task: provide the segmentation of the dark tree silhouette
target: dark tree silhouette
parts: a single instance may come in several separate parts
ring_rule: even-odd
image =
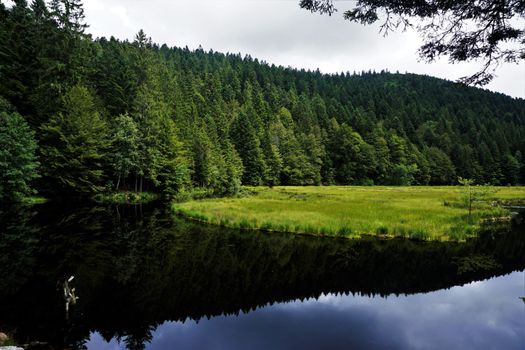
[[[525,2],[521,0],[460,0],[456,1],[446,0],[357,0],[350,10],[344,12],[345,19],[363,24],[372,24],[383,18],[380,30],[385,35],[394,30],[415,27],[422,35],[424,42],[419,51],[422,59],[428,62],[434,61],[437,57],[446,55],[452,63],[475,60],[483,63],[481,69],[473,75],[460,78],[465,84],[485,85],[493,79],[496,68],[502,63],[507,62],[517,63],[525,58],[525,31],[522,26],[525,15]],[[300,7],[315,12],[330,15],[337,11],[334,5],[334,0],[300,0]]]

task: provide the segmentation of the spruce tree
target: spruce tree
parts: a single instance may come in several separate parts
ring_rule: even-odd
[[[34,138],[34,133],[23,118],[17,113],[9,113],[0,111],[0,202],[14,202],[19,201],[35,192],[30,183],[39,176],[37,170],[39,166],[36,155],[37,144]]]
[[[49,190],[56,193],[77,194],[86,194],[99,192],[103,189],[104,181],[103,162],[108,150],[109,142],[107,123],[97,110],[92,96],[88,89],[78,84],[70,89],[63,100],[63,111],[55,115],[41,127],[42,141],[43,174],[52,186]]]
[[[132,174],[136,173],[138,165],[138,158],[139,132],[135,122],[128,114],[124,114],[117,117],[113,120],[111,140],[111,147],[110,160],[113,174],[116,178],[115,183],[115,189],[118,190],[123,182]]]
[[[233,126],[231,136],[235,143],[236,148],[242,160],[244,170],[243,177],[243,184],[257,186],[263,183],[266,166],[261,148],[260,147],[260,142],[252,125],[250,120],[245,112],[241,112]]]

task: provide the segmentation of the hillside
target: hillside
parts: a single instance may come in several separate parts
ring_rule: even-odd
[[[155,45],[141,30],[134,42],[103,38],[95,40],[85,34],[80,2],[66,12],[62,7],[47,7],[43,1],[35,1],[30,6],[21,1],[9,9],[0,3],[0,110],[6,120],[19,112],[31,127],[38,143],[39,189],[50,194],[87,194],[112,189],[154,190],[174,195],[200,186],[217,195],[236,193],[241,185],[436,185],[457,184],[457,176],[474,179],[478,183],[505,185],[525,182],[525,101],[427,76],[381,72],[365,72],[330,75],[269,65],[251,57]]]

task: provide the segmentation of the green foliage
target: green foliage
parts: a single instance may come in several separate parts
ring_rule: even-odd
[[[159,199],[159,195],[154,193],[148,192],[133,192],[123,191],[125,192],[104,193],[96,194],[93,198],[96,202],[100,203],[123,204],[130,204],[145,203],[153,201]]]
[[[100,192],[103,188],[103,161],[109,147],[109,138],[107,134],[108,126],[97,110],[93,98],[87,88],[77,85],[66,94],[63,101],[63,111],[54,116],[46,123],[42,125],[41,130],[42,155],[45,160],[43,164],[43,174],[46,180],[53,183],[55,191],[71,194],[84,194]]]
[[[94,193],[106,188],[137,191],[154,191],[181,197],[199,187],[212,196],[235,195],[243,185],[453,185],[458,176],[496,185],[525,183],[524,153],[525,149],[525,101],[486,91],[469,88],[434,78],[409,74],[365,72],[328,75],[267,65],[251,57],[156,45],[141,29],[133,42],[102,38],[95,40],[86,35],[81,0],[34,0],[29,7],[25,1],[16,1],[13,6],[0,8],[0,96],[0,111],[21,113],[41,141],[41,161],[47,181],[40,182],[41,190],[58,193]]]
[[[135,122],[129,115],[125,114],[126,115],[121,115],[114,119],[112,127],[111,144],[112,153],[111,154],[111,165],[113,169],[113,174],[117,177],[116,186],[116,190],[118,190],[122,179],[128,178],[132,172],[136,172],[138,168],[139,152],[138,154],[139,144],[139,132]]]
[[[466,179],[459,177],[458,180],[459,184],[463,186],[463,190],[461,194],[461,200],[464,206],[464,207],[468,209],[468,219],[470,223],[472,220],[472,211],[475,204],[486,200],[488,196],[494,194],[496,191],[492,187],[488,186],[484,186],[474,185],[474,180],[470,179]]]
[[[393,185],[408,186],[414,183],[414,174],[418,171],[417,165],[413,164],[414,165],[407,166],[403,164],[395,164],[391,170],[390,175],[389,182]]]
[[[505,154],[502,164],[503,172],[504,176],[502,184],[515,185],[519,182],[520,174],[520,167],[521,167],[520,163],[516,157],[510,154]]]
[[[427,158],[430,170],[430,184],[435,185],[443,185],[452,183],[455,178],[455,169],[449,157],[441,150],[435,147],[432,147],[425,149],[426,158]]]
[[[372,160],[364,151],[365,143],[359,133],[355,132],[350,126],[344,124],[340,126],[337,125],[334,130],[335,134],[332,143],[329,147],[332,153],[332,163],[335,169],[336,177],[336,181],[341,184],[355,184],[365,177]]]
[[[34,179],[39,177],[37,171],[39,165],[36,155],[37,144],[34,138],[34,133],[29,127],[23,118],[17,113],[0,112],[0,202],[20,201],[34,193],[31,183]]]
[[[263,183],[266,166],[261,148],[260,147],[260,141],[257,136],[254,128],[246,112],[241,112],[236,120],[231,132],[231,136],[235,143],[236,148],[242,160],[244,168],[243,177],[243,183],[249,185],[259,185]]]
[[[458,199],[458,187],[419,186],[415,187],[358,187],[331,186],[327,187],[295,187],[287,186],[270,189],[266,187],[251,187],[246,190],[255,194],[250,196],[229,198],[196,200],[173,204],[173,209],[182,216],[195,217],[206,216],[208,223],[238,228],[265,229],[263,230],[325,235],[352,238],[364,235],[379,235],[385,237],[404,237],[416,240],[441,240],[464,241],[468,238],[476,236],[483,223],[493,219],[497,222],[508,215],[508,211],[500,207],[484,206],[476,206],[472,208],[472,221],[468,222],[464,206],[443,206],[444,201],[451,202]],[[517,199],[525,197],[525,187],[502,187],[488,193],[486,198],[493,201]],[[508,226],[510,222],[502,221],[503,227]]]
[[[173,111],[167,100],[166,91],[162,88],[167,74],[166,67],[160,64],[156,64],[155,57],[146,48],[147,43],[143,32],[140,32],[134,44],[139,48],[136,54],[139,67],[143,74],[144,82],[137,88],[137,94],[133,103],[133,111],[132,116],[137,126],[140,140],[138,144],[135,177],[139,177],[138,191],[142,192],[146,185],[150,184],[164,193],[170,195],[174,195],[188,185],[189,179],[189,173],[186,158],[172,116]],[[149,182],[144,184],[144,179]]]

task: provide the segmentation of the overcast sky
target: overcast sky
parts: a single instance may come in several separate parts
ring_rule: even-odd
[[[326,73],[345,71],[380,70],[421,73],[453,80],[475,72],[479,65],[473,64],[449,65],[446,59],[430,64],[418,61],[417,49],[422,44],[418,34],[412,31],[391,34],[385,37],[378,33],[378,26],[364,26],[343,20],[342,12],[352,4],[347,1],[336,1],[339,12],[332,16],[313,14],[298,7],[299,0],[84,0],[86,20],[90,27],[88,31],[95,37],[112,35],[121,39],[132,39],[141,27],[157,43],[194,49],[201,45],[206,50],[212,49],[216,51],[247,54],[269,63],[313,70],[317,68]],[[525,98],[525,64],[505,64],[496,71],[498,76],[487,88],[516,97]]]

